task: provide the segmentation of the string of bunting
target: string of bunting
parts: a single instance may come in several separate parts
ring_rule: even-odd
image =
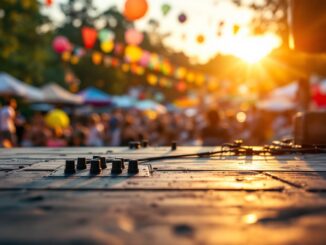
[[[115,33],[108,29],[104,29],[98,32],[93,28],[87,27],[83,27],[81,31],[84,47],[73,44],[64,36],[59,36],[54,39],[53,43],[53,47],[56,52],[61,54],[62,61],[69,62],[73,65],[78,64],[81,58],[86,56],[90,57],[94,65],[103,65],[106,67],[119,68],[124,72],[130,72],[136,75],[142,76],[146,75],[147,84],[154,86],[158,85],[162,87],[169,88],[175,86],[178,91],[182,92],[191,86],[207,86],[210,90],[214,90],[217,86],[216,79],[212,76],[180,66],[173,65],[168,59],[156,53],[150,52],[139,47],[143,39],[143,34],[135,29],[128,29],[125,34],[125,43],[114,42]],[[98,39],[101,51],[93,49]]]

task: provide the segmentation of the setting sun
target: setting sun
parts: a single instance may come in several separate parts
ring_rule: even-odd
[[[245,36],[235,37],[232,41],[230,40],[228,47],[228,52],[238,57],[248,63],[253,64],[258,62],[265,57],[274,49],[280,46],[281,42],[279,38],[275,35],[269,34],[270,35],[258,36]]]

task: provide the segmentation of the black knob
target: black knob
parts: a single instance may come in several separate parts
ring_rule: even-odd
[[[136,141],[132,141],[130,142],[129,143],[129,149],[139,149],[140,147],[140,142]]]
[[[138,161],[136,160],[130,160],[129,162],[128,169],[128,173],[131,174],[135,174],[139,173],[138,165]]]
[[[75,165],[75,161],[73,160],[66,160],[65,164],[65,168],[64,173],[67,174],[72,174],[76,173]]]
[[[86,163],[86,158],[77,158],[77,170],[83,170],[87,168]]]
[[[93,159],[92,161],[91,159],[90,174],[92,175],[96,175],[101,173],[101,169],[100,160],[98,159]]]
[[[122,161],[119,159],[114,160],[112,161],[112,165],[111,174],[121,174],[122,172]]]
[[[177,142],[173,141],[171,144],[171,150],[174,151],[177,149]]]
[[[99,160],[100,160],[100,164],[102,169],[106,169],[107,168],[106,159],[105,157],[100,157]]]
[[[147,146],[148,148],[148,140],[142,140],[141,144],[142,142],[142,147],[146,148]]]

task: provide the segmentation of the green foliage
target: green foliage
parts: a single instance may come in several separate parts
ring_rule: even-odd
[[[2,0],[0,3],[0,9],[3,13],[0,22],[0,70],[7,72],[16,77],[26,82],[40,85],[40,84],[44,83],[48,68],[51,64],[55,66],[53,62],[55,58],[52,54],[50,42],[52,37],[50,32],[45,32],[45,30],[50,28],[49,20],[40,14],[40,4],[35,0],[26,0],[22,1],[16,0]],[[60,68],[57,67],[55,74],[60,74]]]

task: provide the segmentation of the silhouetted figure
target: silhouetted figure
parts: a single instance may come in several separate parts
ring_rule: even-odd
[[[203,145],[206,146],[213,146],[220,145],[227,142],[229,139],[229,134],[227,130],[220,125],[220,117],[217,111],[215,110],[211,110],[206,113],[207,120],[207,125],[206,127],[202,129],[201,136],[203,141]]]

